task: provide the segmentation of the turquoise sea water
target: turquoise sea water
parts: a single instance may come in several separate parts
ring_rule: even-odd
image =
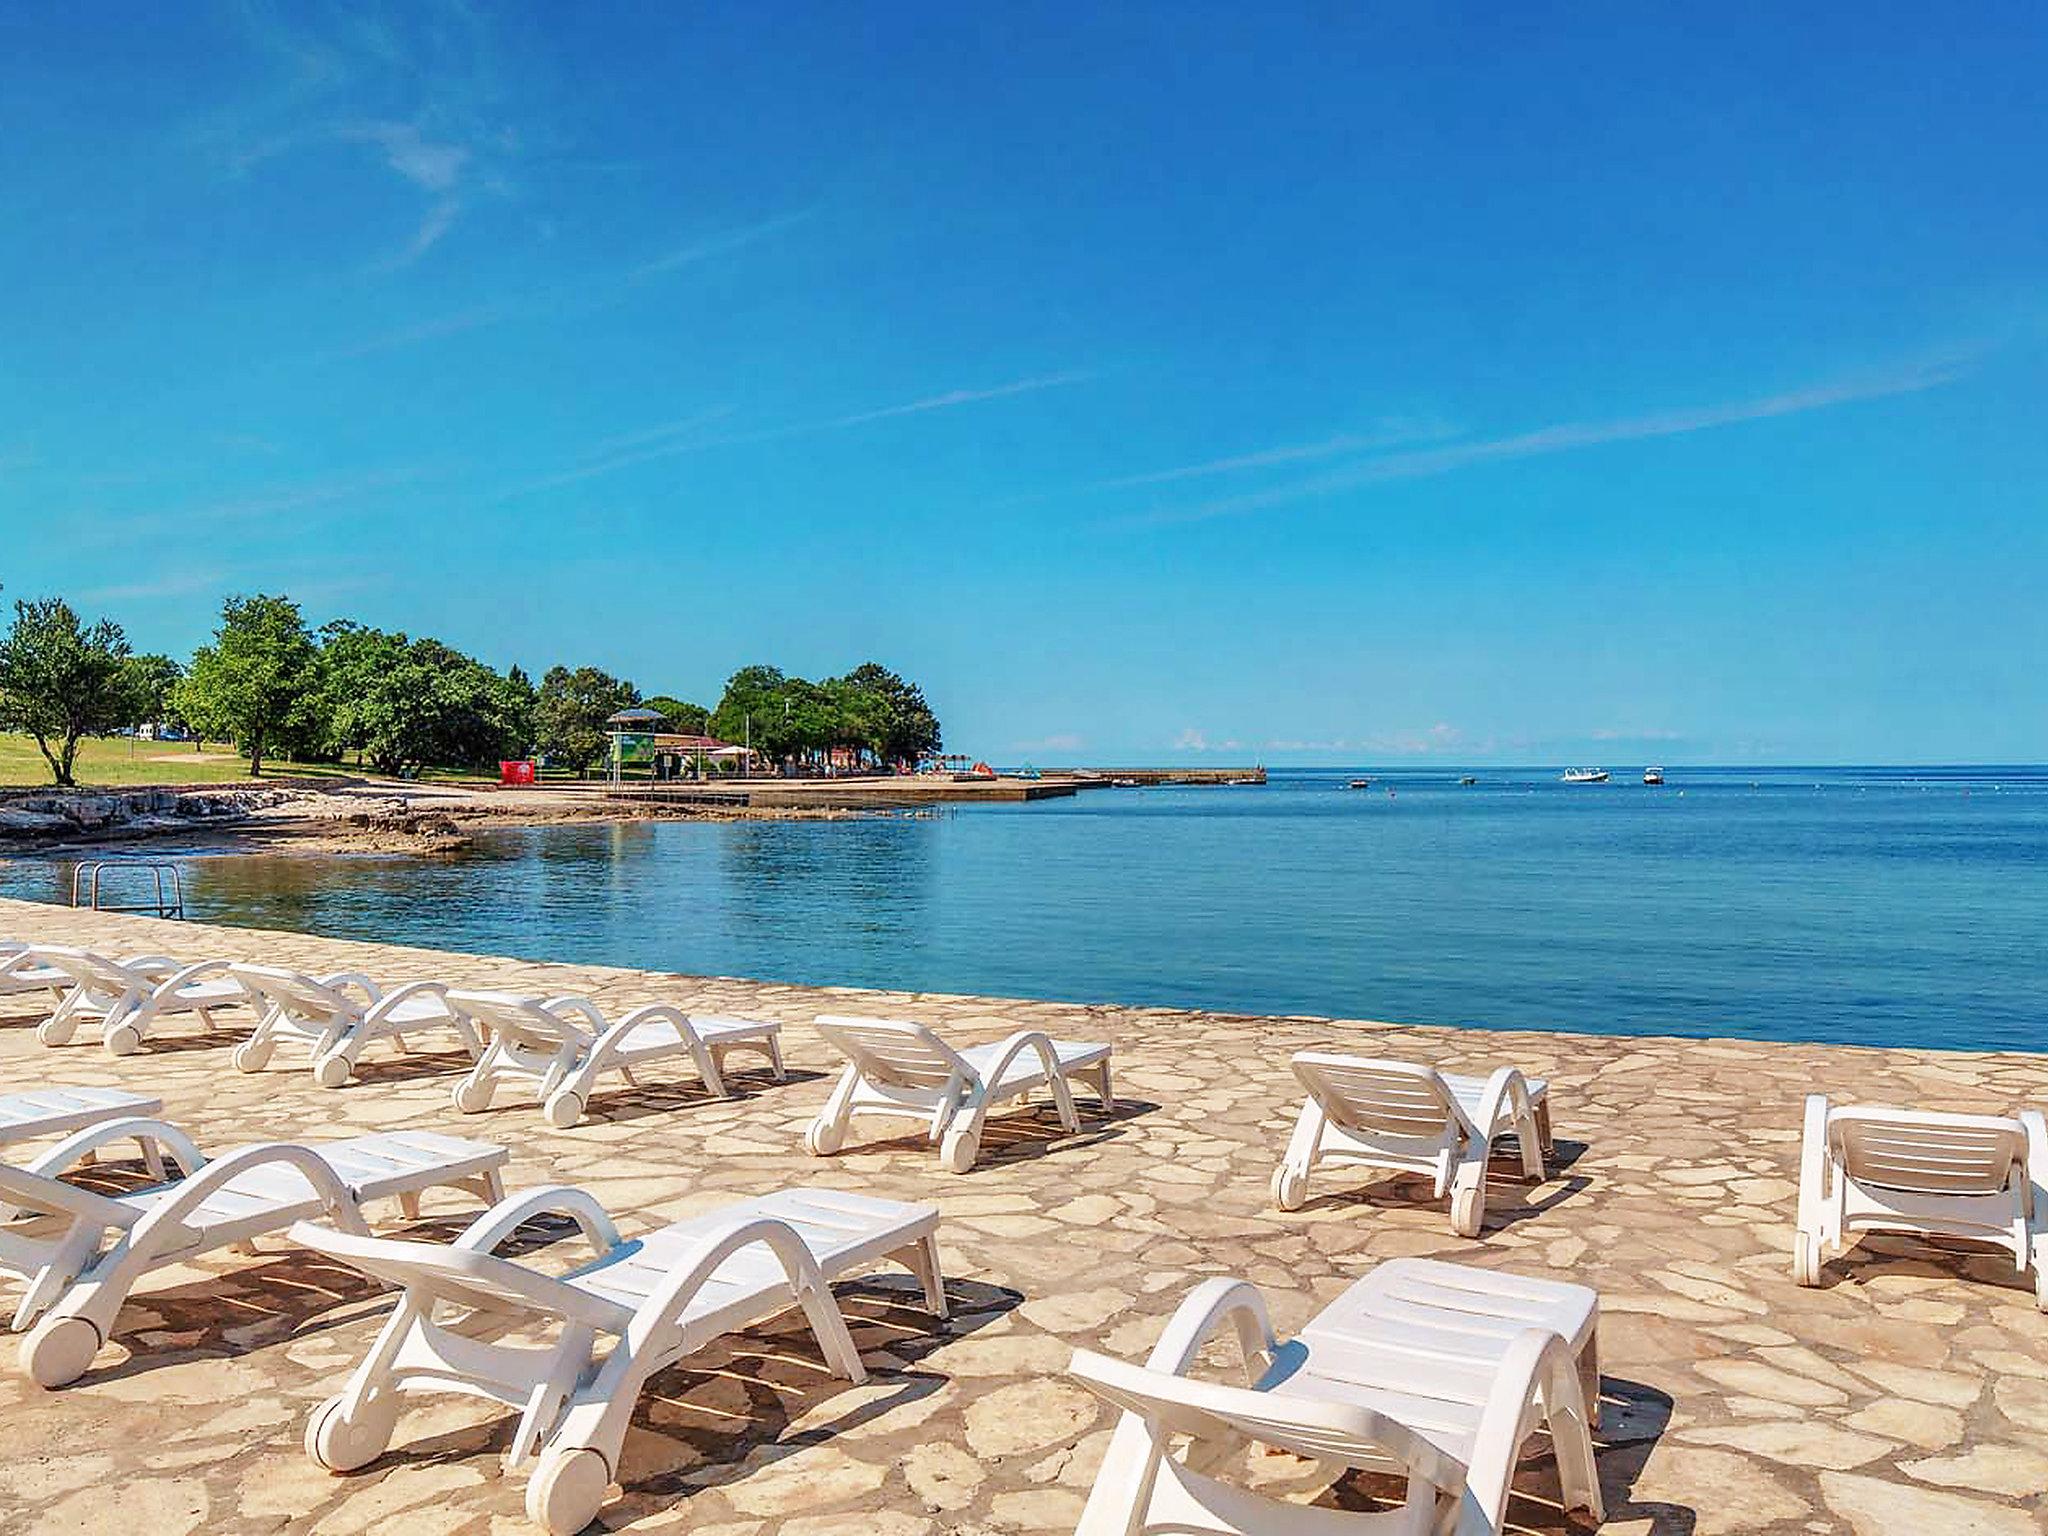
[[[815,983],[1474,1025],[2040,1050],[2048,978],[2048,768],[1672,770],[1664,789],[1643,788],[1633,768],[1605,786],[1561,786],[1554,771],[1479,770],[1479,784],[1460,787],[1457,771],[1277,770],[1265,788],[1094,790],[1071,800],[864,821],[556,827],[502,833],[456,859],[225,856],[187,862],[190,916],[472,951]],[[48,861],[0,863],[0,892],[51,898],[68,875]]]

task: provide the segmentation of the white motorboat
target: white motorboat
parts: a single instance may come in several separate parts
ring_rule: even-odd
[[[1561,782],[1571,784],[1605,783],[1610,779],[1609,771],[1603,769],[1583,768],[1574,768],[1565,771],[1561,776]]]
[[[1665,780],[1663,768],[1658,766],[1645,767],[1643,774],[1643,783],[1647,786],[1660,786],[1664,784]]]

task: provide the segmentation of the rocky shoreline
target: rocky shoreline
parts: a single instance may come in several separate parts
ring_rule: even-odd
[[[843,819],[876,813],[856,810],[622,804],[578,789],[517,790],[385,780],[345,780],[288,783],[77,790],[36,789],[0,793],[0,857],[176,838],[214,852],[386,853],[435,854],[457,852],[480,834],[508,828],[581,822]]]

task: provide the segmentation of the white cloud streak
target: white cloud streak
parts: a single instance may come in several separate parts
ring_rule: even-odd
[[[491,499],[508,499],[580,481],[642,463],[726,447],[757,444],[845,430],[880,421],[954,409],[1078,383],[1093,376],[1082,370],[1034,376],[987,388],[953,390],[903,403],[813,421],[709,437],[688,436],[695,428],[731,411],[723,406],[698,416],[625,434],[600,442],[592,452],[644,443],[652,444],[507,488]]]
[[[1448,474],[1481,463],[1508,461],[1618,443],[1674,437],[1876,399],[1928,391],[1954,383],[1972,371],[1971,359],[1944,359],[1885,372],[1861,374],[1822,385],[1713,406],[1679,409],[1616,420],[1563,423],[1500,437],[1385,455],[1346,469],[1266,490],[1143,515],[1124,521],[1147,525],[1171,525],[1241,515],[1383,482]]]

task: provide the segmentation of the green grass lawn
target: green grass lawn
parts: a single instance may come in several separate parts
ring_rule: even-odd
[[[73,773],[82,786],[112,786],[232,782],[248,780],[247,762],[225,744],[209,744],[197,752],[192,744],[112,738],[81,741]],[[31,737],[0,733],[0,787],[46,786],[51,782],[48,767]],[[302,764],[272,759],[266,762],[264,778],[353,777],[365,775],[366,769],[346,764]],[[496,776],[432,769],[421,777],[438,783],[494,783]]]

